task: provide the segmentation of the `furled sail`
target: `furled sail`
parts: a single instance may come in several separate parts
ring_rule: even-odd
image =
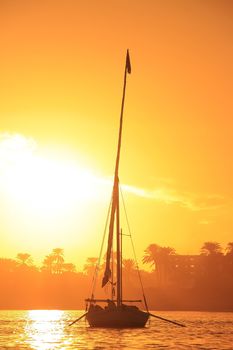
[[[116,209],[117,205],[116,195],[118,191],[118,183],[114,183],[119,181],[114,181],[113,193],[113,197],[111,211],[110,221],[109,228],[108,245],[106,257],[106,262],[104,275],[102,281],[102,287],[104,287],[108,282],[111,276],[112,271],[111,273],[110,265],[111,255],[113,240],[114,226]]]

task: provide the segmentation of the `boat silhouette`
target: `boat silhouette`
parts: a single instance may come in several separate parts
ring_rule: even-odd
[[[129,235],[131,239],[139,280],[142,292],[143,300],[123,299],[122,266],[122,233],[120,225],[119,188],[119,166],[121,146],[122,130],[127,74],[131,74],[131,66],[129,52],[127,49],[124,75],[123,94],[122,99],[118,140],[117,153],[115,167],[114,178],[111,202],[108,215],[109,220],[108,233],[108,241],[104,275],[102,279],[102,288],[109,284],[111,285],[111,299],[105,299],[95,298],[94,294],[103,248],[105,233],[102,241],[100,254],[93,278],[92,290],[89,298],[85,299],[86,303],[86,312],[68,325],[71,326],[85,317],[91,327],[118,328],[123,328],[144,327],[148,321],[149,317],[153,317],[159,320],[164,321],[177,326],[185,327],[184,324],[153,314],[149,311],[145,295],[139,268],[137,261],[131,234]],[[116,239],[116,280],[114,283],[114,263],[113,240],[114,236]],[[145,312],[132,303],[144,302]],[[100,304],[105,303],[103,308]]]
[[[150,315],[148,309],[144,293],[143,296],[147,312],[142,311],[137,306],[130,304],[132,303],[141,302],[141,300],[122,300],[122,293],[123,288],[122,279],[122,234],[120,224],[119,191],[119,175],[118,177],[120,157],[124,108],[127,74],[131,74],[131,66],[129,52],[127,49],[124,73],[123,95],[122,98],[120,120],[117,151],[114,176],[111,205],[110,208],[110,215],[108,235],[108,244],[106,256],[105,270],[102,282],[102,287],[111,283],[112,295],[111,299],[96,299],[93,292],[90,298],[86,299],[87,307],[87,311],[85,315],[88,322],[91,327],[115,327],[119,328],[134,327],[144,327]],[[113,239],[116,236],[116,282],[113,282]],[[105,303],[106,307],[101,307],[98,303]]]

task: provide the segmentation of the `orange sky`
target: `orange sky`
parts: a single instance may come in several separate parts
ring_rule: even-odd
[[[43,1],[0,0],[0,77],[0,121],[0,233],[1,237],[0,256],[14,257],[19,251],[26,251],[32,254],[38,261],[53,248],[59,246],[65,248],[67,259],[77,263],[80,268],[86,256],[98,255],[111,189],[108,182],[113,173],[115,156],[125,54],[126,48],[130,49],[132,73],[128,80],[120,173],[121,183],[132,187],[125,189],[125,199],[139,258],[149,243],[173,246],[179,253],[197,253],[205,240],[216,240],[224,244],[233,240],[232,227],[233,168],[231,158],[233,142],[232,132],[233,30],[232,18],[233,7],[231,1],[159,1],[153,0],[73,1],[69,0]],[[91,183],[85,180],[81,189],[75,185],[76,166],[89,174],[96,185],[93,189],[96,195],[86,194]],[[13,182],[9,182],[9,155],[17,159]],[[34,156],[33,161],[28,158],[21,165],[22,151],[18,157],[17,146]],[[15,185],[17,197],[12,199],[9,193]],[[67,180],[67,166],[72,176],[72,181]],[[36,168],[41,167],[43,182]],[[56,172],[63,175],[54,182]],[[40,190],[35,193],[33,188],[38,186]],[[17,134],[20,142],[14,142]],[[6,180],[9,186],[6,191]],[[18,176],[19,168],[22,174]]]

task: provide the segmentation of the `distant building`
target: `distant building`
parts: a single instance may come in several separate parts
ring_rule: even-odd
[[[189,288],[193,286],[195,277],[198,272],[201,265],[201,262],[202,256],[198,255],[171,255],[170,258],[170,264],[169,282],[170,284],[177,283],[175,284],[180,283],[182,287],[186,287]]]

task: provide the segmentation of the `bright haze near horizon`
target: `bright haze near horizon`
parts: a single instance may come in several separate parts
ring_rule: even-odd
[[[224,246],[232,240],[233,210],[233,169],[231,157],[233,143],[232,132],[232,116],[233,6],[230,1],[122,1],[25,1],[1,0],[0,5],[0,73],[1,77],[0,130],[0,256],[14,258],[18,252],[29,252],[38,263],[55,247],[64,248],[66,260],[73,262],[80,268],[87,257],[98,255],[110,199],[115,159],[126,48],[130,50],[132,74],[128,75],[120,170],[120,177],[130,223],[139,260],[150,243],[174,247],[180,254],[197,254],[205,241],[218,241]],[[126,250],[125,257],[130,256],[127,238],[124,243]]]

